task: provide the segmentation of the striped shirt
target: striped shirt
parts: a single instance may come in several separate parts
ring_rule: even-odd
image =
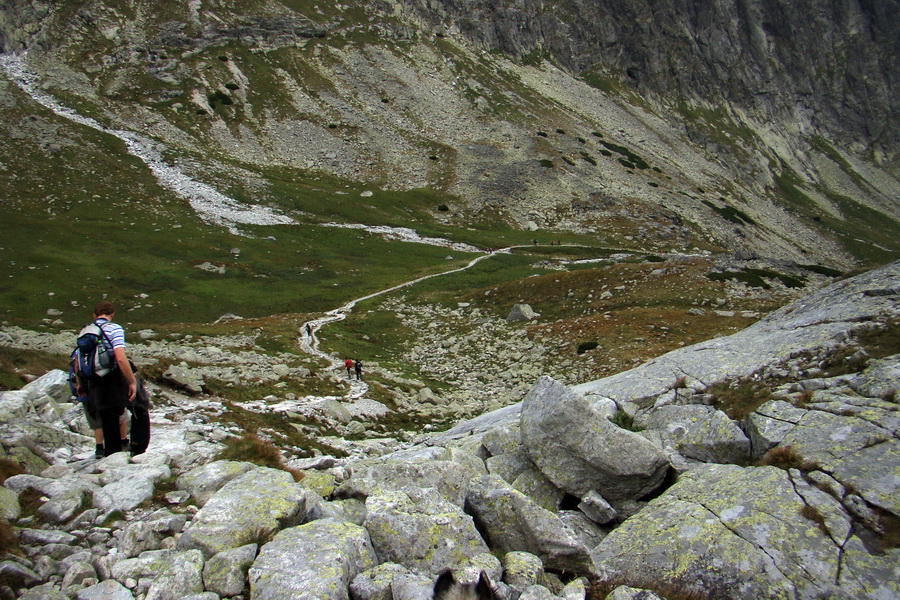
[[[113,350],[116,348],[126,348],[124,330],[120,325],[113,323],[101,318],[95,321],[97,325],[101,328],[109,339],[112,345],[112,347],[108,349]],[[103,343],[108,345],[104,338]]]

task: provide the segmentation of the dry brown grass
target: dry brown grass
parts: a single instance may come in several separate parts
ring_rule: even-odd
[[[23,474],[26,472],[18,462],[7,459],[0,459],[0,485],[3,485],[8,478],[17,475]]]
[[[830,534],[823,515],[821,514],[819,510],[814,507],[805,504],[799,511],[802,516],[816,524],[819,529],[828,537]]]
[[[758,466],[771,466],[786,470],[791,469],[796,469],[806,472],[817,470],[819,468],[817,464],[811,461],[806,460],[797,452],[793,446],[788,445],[786,446],[777,446],[769,451],[759,459]]]
[[[230,460],[250,462],[262,466],[283,470],[291,474],[295,481],[301,481],[305,474],[295,469],[288,468],[278,448],[270,442],[262,439],[255,435],[248,433],[241,437],[232,437],[225,441],[226,449],[222,451],[216,456],[216,460]]]

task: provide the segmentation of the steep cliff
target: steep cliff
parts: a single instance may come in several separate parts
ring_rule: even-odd
[[[733,113],[759,125],[770,124],[785,132],[826,133],[845,144],[870,151],[886,161],[896,161],[899,143],[900,75],[898,24],[900,20],[900,2],[820,0],[799,3],[786,0],[615,0],[518,1],[472,0],[399,0],[409,12],[430,27],[454,30],[481,46],[521,57],[533,54],[547,57],[578,75],[626,81],[641,95],[654,97],[671,107],[682,101],[699,106],[730,106]]]

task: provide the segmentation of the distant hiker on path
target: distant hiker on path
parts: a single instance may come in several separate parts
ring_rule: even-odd
[[[312,338],[312,331],[311,326],[308,322],[305,327],[306,327],[307,336],[310,338]]]
[[[354,367],[354,365],[353,361],[349,358],[348,358],[344,360],[344,365],[347,371],[348,377],[348,379],[352,379],[352,371]]]
[[[107,350],[112,351],[117,367],[105,376],[91,378],[88,403],[99,415],[103,432],[104,446],[104,455],[109,456],[122,450],[122,438],[120,434],[120,420],[126,407],[129,407],[136,394],[136,380],[125,351],[125,335],[122,326],[112,322],[116,311],[110,301],[100,301],[94,309],[95,323],[101,328],[106,337],[101,343],[110,345]]]
[[[361,381],[362,379],[362,362],[357,359],[355,362],[354,366],[356,377],[357,380]]]

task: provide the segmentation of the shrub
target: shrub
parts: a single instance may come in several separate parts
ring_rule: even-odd
[[[768,387],[761,383],[745,379],[732,382],[719,382],[709,386],[708,392],[714,397],[716,407],[723,411],[733,420],[742,420],[748,416],[761,405],[771,399],[771,392]]]
[[[632,418],[626,412],[619,410],[609,420],[615,425],[623,429],[634,432],[638,432],[643,429],[635,426]]]
[[[542,159],[540,162],[541,166],[545,167],[546,168],[553,168],[554,164],[552,160],[546,159]]]
[[[592,350],[598,347],[599,343],[596,341],[586,341],[579,344],[577,348],[577,354],[583,354],[588,351]]]
[[[442,204],[438,206],[438,211],[443,212],[447,212],[450,210],[448,205],[444,204]]]
[[[542,131],[538,131],[537,134],[539,136],[544,137],[548,137],[548,135],[547,133]]]
[[[556,129],[556,133],[559,134],[564,135],[565,133],[566,132],[562,129]]]
[[[225,87],[230,90],[234,91],[240,89],[239,85],[234,83],[228,82],[230,83],[226,83],[224,87]]]
[[[211,107],[216,108],[216,106],[221,105],[225,106],[232,105],[233,103],[232,99],[226,94],[220,90],[216,90],[215,92],[208,94],[207,98],[209,103]]]

